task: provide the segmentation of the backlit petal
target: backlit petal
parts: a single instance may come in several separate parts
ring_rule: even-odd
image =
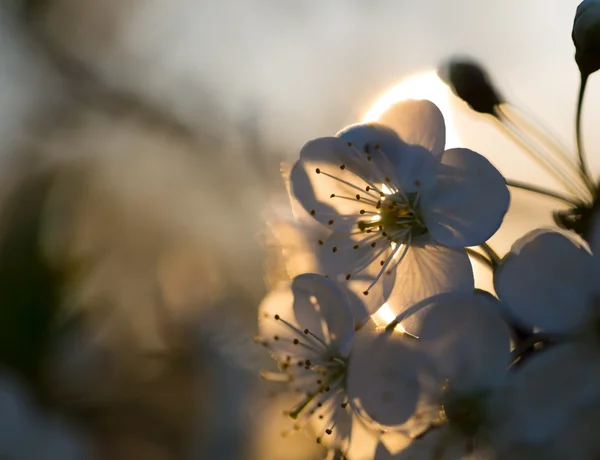
[[[432,296],[447,292],[462,292],[471,293],[474,288],[473,270],[466,253],[463,248],[450,248],[436,244],[430,238],[422,237],[421,241],[417,241],[411,245],[404,259],[396,268],[396,280],[393,291],[388,300],[391,309],[397,315],[413,305]],[[411,331],[418,325],[421,315],[417,312],[402,323],[407,330]]]
[[[390,127],[396,131],[401,139],[408,144],[417,145],[423,147],[432,152],[435,157],[439,157],[444,152],[446,132],[443,115],[437,106],[429,100],[404,100],[393,105],[379,116],[378,122]]]
[[[510,196],[505,180],[498,170],[484,157],[468,149],[457,148],[446,151],[442,157],[441,163],[438,167],[435,186],[422,194],[422,212],[424,221],[432,236],[442,244],[453,247],[478,245],[488,240],[499,228],[508,209]]]
[[[594,284],[592,267],[592,257],[586,248],[573,236],[569,236],[565,233],[550,229],[533,231],[516,242],[495,273],[495,290],[516,320],[527,326],[536,326],[551,332],[565,332],[580,324],[585,316]]]

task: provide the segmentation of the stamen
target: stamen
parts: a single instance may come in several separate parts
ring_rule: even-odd
[[[339,182],[357,191],[362,192],[363,190],[355,185],[345,180],[331,174],[325,172],[320,170],[320,174],[324,174],[323,175]],[[358,176],[356,176],[356,177],[370,185],[373,189],[375,188],[373,184],[372,184],[366,179],[362,177]]]
[[[396,265],[400,263],[407,253],[410,243],[411,238],[409,233],[408,242],[403,245],[399,245],[394,249],[392,253],[387,259],[380,270],[375,279],[371,284],[365,291],[367,294],[381,277],[398,252],[402,247],[403,251],[397,262],[394,264]]]
[[[261,379],[270,381],[275,382],[283,383],[287,383],[291,382],[292,378],[289,374],[281,373],[266,371],[261,371],[260,374]]]
[[[282,318],[277,314],[274,316],[275,320],[276,320],[281,322],[289,328],[294,332],[300,337],[304,337],[307,334],[299,329],[284,319]],[[328,349],[328,345],[326,345],[323,341],[312,334],[308,334],[318,339],[318,344],[323,346],[326,349]]]

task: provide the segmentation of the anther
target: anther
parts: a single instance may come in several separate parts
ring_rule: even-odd
[[[320,437],[317,437],[316,440],[317,444],[321,444],[322,441]]]
[[[353,144],[352,142],[347,142],[347,144],[350,148]]]
[[[383,260],[382,261],[381,259],[380,264],[382,267],[385,263],[385,261]]]
[[[350,280],[351,278],[351,274],[347,274],[345,278],[347,279],[345,280]]]
[[[386,176],[385,179],[385,181],[389,183],[391,180],[390,178]]]
[[[313,217],[316,213],[316,212],[313,208],[310,212],[310,213]]]
[[[344,165],[346,164],[342,164],[341,166],[340,164],[340,169],[343,170],[344,170],[346,166]]]
[[[381,208],[381,200],[379,200],[376,205],[376,208],[379,209]]]
[[[367,296],[369,293],[368,289],[367,291],[365,291],[364,290],[363,295]]]
[[[333,225],[334,221],[335,220],[329,220],[328,223],[329,225]]]
[[[367,143],[365,144],[363,149],[365,153],[369,153],[370,151],[370,147],[369,143]]]
[[[317,407],[322,407],[322,403],[320,402],[318,402],[317,405]]]
[[[337,247],[333,247],[332,250],[333,253],[337,252]]]
[[[330,196],[330,198],[335,198],[336,195],[332,193]]]
[[[309,330],[308,329],[304,329],[304,334],[307,334],[305,335],[309,334]]]
[[[373,159],[372,158],[371,155],[367,155],[367,157],[366,157],[369,162]]]
[[[364,214],[366,211],[363,209],[362,208],[359,212],[361,213],[359,214]]]
[[[278,341],[279,340],[279,336],[275,335],[274,338],[275,341]]]
[[[342,403],[341,404],[341,408],[345,409],[348,405],[348,403],[346,402]]]
[[[370,186],[366,186],[365,190],[367,191],[365,192],[369,192],[371,189],[371,187]]]
[[[356,199],[359,200],[360,200],[361,196],[360,198],[360,194],[356,194]]]
[[[321,172],[320,168],[316,168],[315,172],[318,174],[322,173]]]
[[[355,250],[359,249],[359,245],[357,244],[353,246],[354,251]]]
[[[327,435],[331,435],[332,434],[332,430],[330,429],[326,429],[325,431]]]
[[[376,144],[375,147],[376,150],[379,150],[380,149],[380,145],[378,144]]]
[[[322,240],[318,240],[318,244],[320,245],[324,245],[324,241]]]
[[[376,246],[376,242],[372,242],[371,245],[372,248],[375,248]]]
[[[275,320],[279,320],[280,318],[280,317],[277,313],[274,317]]]
[[[295,345],[299,344],[299,340],[298,339],[294,339],[293,341],[294,345]]]

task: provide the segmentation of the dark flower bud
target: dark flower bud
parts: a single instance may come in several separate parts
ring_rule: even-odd
[[[475,61],[464,58],[452,58],[440,66],[438,71],[438,75],[451,89],[457,96],[463,100],[474,110],[480,113],[496,116],[496,107],[504,101],[492,84],[487,72]]]
[[[585,0],[578,6],[575,17],[573,26],[572,37],[576,50],[575,59],[582,75],[587,76],[600,69],[600,0]]]

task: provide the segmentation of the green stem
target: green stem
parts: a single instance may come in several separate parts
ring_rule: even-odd
[[[507,186],[517,188],[539,194],[544,195],[556,199],[565,203],[571,206],[577,206],[575,200],[561,194],[548,189],[536,186],[522,182],[513,180],[506,179]]]
[[[480,246],[483,251],[487,254],[490,260],[493,269],[497,268],[499,266],[501,259],[495,251],[490,247],[488,243],[482,243]]]
[[[581,78],[580,87],[577,106],[576,119],[576,138],[577,148],[579,163],[580,168],[583,174],[589,179],[591,179],[589,175],[588,169],[586,164],[581,132],[581,120],[583,101],[588,80],[589,74],[585,74],[581,73]]]

